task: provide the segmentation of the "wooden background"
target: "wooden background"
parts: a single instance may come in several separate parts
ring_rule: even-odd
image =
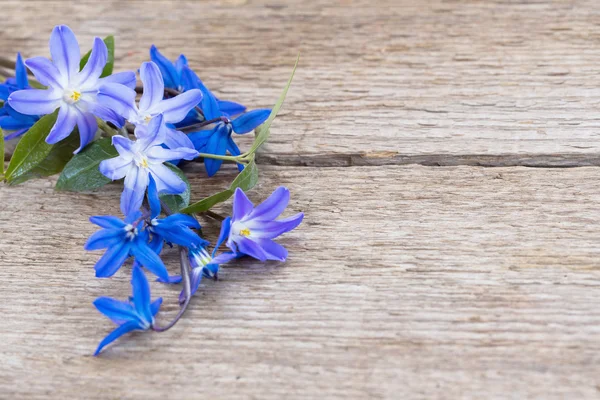
[[[2,54],[48,55],[48,35],[55,24],[66,23],[74,29],[85,52],[94,36],[116,35],[118,70],[138,68],[153,43],[171,59],[185,52],[193,68],[220,97],[237,100],[253,108],[273,105],[300,50],[301,62],[283,111],[272,127],[272,137],[259,157],[261,182],[249,197],[259,202],[278,185],[287,185],[293,194],[289,212],[305,211],[305,223],[279,240],[291,250],[288,262],[262,265],[248,260],[224,268],[220,282],[206,282],[183,320],[167,334],[131,334],[97,358],[90,356],[99,341],[113,326],[90,305],[100,295],[124,298],[130,291],[126,269],[110,280],[94,280],[92,268],[100,254],[83,252],[82,245],[95,228],[86,219],[91,215],[118,213],[119,185],[88,194],[54,193],[55,178],[32,181],[18,187],[0,187],[0,399],[329,398],[488,398],[591,399],[600,397],[600,189],[597,166],[600,162],[600,4],[595,0],[565,1],[320,0],[299,2],[278,0],[164,1],[1,1],[0,47]],[[235,173],[230,167],[208,182],[201,165],[188,165],[196,200],[226,186]],[[176,289],[154,285],[155,295],[165,296],[164,318],[176,312]],[[206,220],[205,230],[213,241],[219,226]],[[229,213],[229,203],[217,211]]]

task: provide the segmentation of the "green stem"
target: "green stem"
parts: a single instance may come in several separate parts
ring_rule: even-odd
[[[112,128],[104,121],[98,118],[97,117],[98,126],[100,129],[110,137],[114,136],[119,135],[118,131]]]
[[[240,156],[222,156],[213,154],[205,153],[199,153],[198,157],[206,158],[222,160],[226,161],[230,161],[243,164],[247,162],[247,161],[244,157]]]

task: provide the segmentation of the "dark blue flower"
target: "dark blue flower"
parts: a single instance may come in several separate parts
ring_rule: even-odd
[[[241,255],[231,252],[226,252],[216,255],[219,248],[227,239],[229,235],[229,218],[221,226],[221,231],[216,244],[211,255],[204,247],[209,244],[189,249],[189,258],[191,267],[190,276],[191,295],[195,294],[198,289],[203,277],[216,279],[217,277],[220,265],[228,262],[240,256]],[[182,282],[181,275],[172,276],[167,280],[158,279],[159,282],[175,284]],[[185,294],[182,290],[179,297],[181,303],[185,302]]]
[[[25,65],[20,54],[18,52],[15,67],[15,77],[8,78],[4,83],[0,84],[0,99],[5,103],[0,110],[0,128],[6,131],[12,131],[12,133],[6,135],[5,139],[8,140],[15,138],[23,134],[39,120],[40,116],[34,115],[28,115],[22,114],[13,109],[7,102],[9,95],[16,91],[30,89]]]
[[[205,246],[209,243],[204,240],[190,228],[200,229],[201,227],[197,220],[191,216],[179,213],[170,215],[162,219],[158,218],[161,211],[161,207],[158,190],[153,177],[151,175],[148,187],[148,199],[151,211],[148,229],[154,237],[158,237],[168,242],[191,248],[195,248],[199,246]]]
[[[187,89],[183,86],[182,79],[182,75],[183,67],[188,65],[188,62],[186,58],[182,53],[175,62],[172,62],[158,51],[159,50],[153,44],[150,49],[150,58],[159,68],[163,78],[165,87],[177,90],[183,92]]]
[[[149,230],[142,229],[144,223],[141,212],[137,211],[128,215],[124,222],[115,216],[94,216],[90,218],[91,222],[103,228],[91,235],[84,247],[88,251],[94,250],[107,249],[105,253],[95,265],[96,277],[109,277],[115,274],[118,270],[129,257],[133,256],[137,262],[162,279],[168,279],[168,273],[164,263],[149,244]]]
[[[191,133],[187,136],[193,143],[195,148],[200,152],[223,156],[228,152],[234,156],[241,155],[240,150],[232,138],[232,132],[243,134],[250,132],[267,120],[270,114],[271,109],[260,109],[247,112],[230,121],[230,117],[245,111],[245,107],[237,103],[226,101],[218,101],[212,93],[189,67],[183,66],[182,77],[185,87],[192,87],[202,90],[203,96],[200,107],[203,110],[205,121],[215,120],[214,128]],[[222,160],[206,158],[204,161],[208,176],[213,176],[221,168]],[[243,167],[241,164],[237,166],[242,171]]]
[[[274,191],[265,201],[255,207],[242,190],[237,188],[234,195],[232,216],[230,220],[226,219],[222,224],[229,225],[227,246],[235,252],[245,254],[262,261],[269,260],[285,261],[288,253],[284,247],[277,243],[273,239],[297,227],[302,221],[304,214],[300,213],[288,218],[275,220],[287,207],[290,195],[288,189],[282,186]]]
[[[151,302],[151,296],[150,287],[147,279],[142,271],[139,267],[134,267],[132,273],[132,296],[129,301],[121,301],[107,297],[101,297],[95,300],[94,304],[97,309],[115,323],[119,326],[102,340],[94,354],[94,356],[98,355],[102,350],[106,346],[125,334],[134,330],[147,330],[153,326],[155,317],[162,303],[162,298],[158,298],[155,302]]]

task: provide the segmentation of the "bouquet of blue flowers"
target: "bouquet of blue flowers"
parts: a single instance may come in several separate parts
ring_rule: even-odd
[[[20,138],[6,170],[0,165],[0,177],[9,184],[17,184],[36,177],[60,174],[56,186],[57,190],[86,191],[100,188],[110,182],[124,180],[119,209],[123,216],[91,216],[90,221],[101,228],[88,239],[84,247],[88,251],[105,250],[95,266],[96,278],[112,277],[126,262],[131,261],[132,296],[125,302],[102,296],[93,303],[97,309],[118,326],[100,342],[95,354],[99,354],[105,346],[132,330],[164,331],[172,327],[184,313],[204,278],[217,279],[220,265],[248,256],[262,261],[271,260],[286,261],[288,251],[273,239],[299,226],[303,218],[303,213],[279,220],[291,197],[288,188],[279,187],[264,202],[255,206],[244,193],[258,182],[258,171],[255,161],[256,152],[268,138],[270,127],[286,96],[293,74],[274,108],[246,111],[245,106],[232,101],[218,99],[203,83],[182,55],[173,63],[152,46],[149,60],[139,68],[140,87],[134,71],[113,73],[114,55],[114,37],[95,38],[91,50],[82,57],[77,39],[68,26],[54,27],[49,42],[51,58],[33,57],[24,61],[18,53],[13,75],[0,84],[0,149],[4,155],[4,141]],[[225,162],[236,163],[240,172],[228,189],[193,203],[190,199],[190,184],[178,164],[196,159],[203,160],[208,177],[214,176]],[[180,284],[179,311],[167,324],[157,324],[156,317],[163,299],[152,301],[149,283],[145,271],[155,275],[158,281],[167,284]],[[220,234],[211,251],[209,242],[201,236],[201,228],[195,214],[209,213],[222,221]],[[171,276],[160,256],[165,244],[179,249],[180,274]],[[243,153],[233,139],[233,133],[242,135],[254,131],[256,136],[250,148]],[[232,197],[233,201],[232,217],[222,217],[211,212],[210,208]],[[35,78],[28,76],[28,69]]]

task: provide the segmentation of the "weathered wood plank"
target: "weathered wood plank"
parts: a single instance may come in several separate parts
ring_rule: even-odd
[[[262,166],[260,187],[250,194],[258,202],[280,183],[289,186],[293,195],[289,212],[306,211],[304,225],[280,239],[292,255],[285,265],[246,262],[224,269],[220,282],[206,282],[185,318],[169,333],[129,336],[97,359],[90,354],[112,325],[92,308],[91,301],[101,295],[124,297],[129,291],[126,270],[111,280],[94,280],[92,266],[99,256],[82,251],[84,241],[94,228],[87,220],[89,215],[117,212],[119,185],[91,194],[55,193],[52,179],[33,181],[18,187],[0,186],[0,316],[0,393],[8,398],[197,398],[201,396],[221,398],[552,398],[598,398],[600,369],[599,249],[600,225],[598,213],[600,195],[596,168],[556,169],[445,167],[365,167],[320,169]],[[231,169],[217,180],[193,182],[195,198],[209,194],[232,177]],[[173,314],[176,292],[153,283],[155,292],[166,297],[165,309]],[[204,229],[213,239],[219,226],[207,222]],[[198,164],[188,174],[202,174]]]
[[[600,46],[596,43],[600,30],[597,20],[600,4],[593,0],[556,2],[486,1],[441,1],[416,2],[411,0],[290,2],[266,0],[173,1],[3,1],[0,47],[7,55],[20,50],[27,56],[48,54],[47,37],[54,24],[69,23],[87,47],[94,35],[116,34],[118,69],[135,68],[148,57],[147,49],[153,42],[171,58],[185,52],[194,68],[219,95],[238,100],[252,107],[271,107],[288,76],[298,51],[303,55],[284,113],[275,125],[276,133],[262,162],[290,165],[371,165],[417,163],[429,165],[533,165],[558,166],[599,165],[598,122]]]

